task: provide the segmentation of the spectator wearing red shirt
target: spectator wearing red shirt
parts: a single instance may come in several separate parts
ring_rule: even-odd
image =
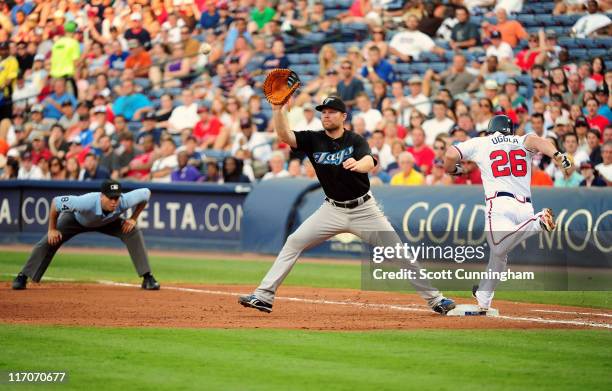
[[[33,164],[36,166],[41,159],[49,161],[52,157],[52,152],[46,147],[43,135],[42,133],[37,131],[38,132],[33,132],[32,139],[31,159]]]
[[[594,98],[590,98],[586,103],[587,114],[586,118],[590,128],[597,128],[601,132],[603,132],[605,128],[609,125],[609,121],[603,116],[598,114],[599,106],[599,102]]]
[[[129,169],[126,174],[126,178],[137,180],[147,180],[151,170],[152,165],[156,157],[155,154],[155,145],[152,134],[144,136],[142,141],[143,153],[135,157],[129,164]]]
[[[425,144],[425,133],[423,129],[417,127],[412,130],[412,136],[413,146],[407,148],[407,151],[413,155],[415,164],[419,168],[422,173],[429,173],[431,170],[432,164],[435,156],[434,152],[430,147]]]
[[[403,139],[407,136],[406,128],[398,123],[398,118],[397,111],[393,108],[390,107],[383,110],[383,120],[389,123],[396,124],[396,134],[398,138]]]
[[[522,71],[526,72],[530,71],[535,64],[538,57],[542,52],[539,42],[538,36],[535,34],[531,34],[528,39],[528,48],[522,50],[517,54],[516,59],[516,64]]]
[[[193,131],[193,136],[195,137],[202,148],[211,148],[220,132],[222,127],[222,124],[218,117],[210,112],[210,107],[205,104],[198,108],[198,112],[200,119],[196,124]]]

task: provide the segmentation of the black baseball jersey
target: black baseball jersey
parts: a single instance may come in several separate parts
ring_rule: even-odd
[[[345,130],[342,136],[336,139],[330,138],[324,130],[316,131],[296,131],[297,150],[305,152],[312,163],[318,178],[326,195],[330,198],[337,201],[346,201],[355,199],[366,194],[370,188],[368,174],[355,172],[345,169],[341,164],[350,157],[359,160],[367,155],[371,155],[370,147],[365,139],[354,132]]]

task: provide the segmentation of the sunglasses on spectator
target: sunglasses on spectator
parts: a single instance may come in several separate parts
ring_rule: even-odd
[[[434,146],[433,149],[436,150],[443,150],[446,148],[442,146]]]

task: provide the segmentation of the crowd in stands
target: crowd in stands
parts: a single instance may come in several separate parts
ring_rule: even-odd
[[[509,115],[519,135],[534,133],[547,139],[572,157],[576,168],[566,173],[544,156],[533,156],[532,185],[566,187],[611,185],[612,181],[612,77],[611,2],[590,0],[525,1],[521,0],[284,0],[0,0],[0,179],[88,180],[110,178],[133,181],[243,183],[286,177],[317,178],[309,160],[277,140],[270,120],[271,111],[260,89],[269,69],[291,67],[299,73],[304,85],[288,104],[290,127],[296,131],[323,128],[314,106],[331,94],[342,97],[350,111],[345,127],[366,137],[379,163],[371,173],[372,184],[411,185],[480,184],[480,173],[474,162],[463,162],[465,174],[450,178],[443,169],[444,151],[453,144],[484,135],[489,120],[498,113]],[[541,14],[560,22],[552,28],[539,23]]]

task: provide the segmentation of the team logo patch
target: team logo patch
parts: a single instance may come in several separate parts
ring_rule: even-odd
[[[313,156],[315,160],[315,163],[321,164],[340,165],[343,161],[352,156],[354,149],[352,145],[348,147],[335,153],[327,152],[314,152]]]

